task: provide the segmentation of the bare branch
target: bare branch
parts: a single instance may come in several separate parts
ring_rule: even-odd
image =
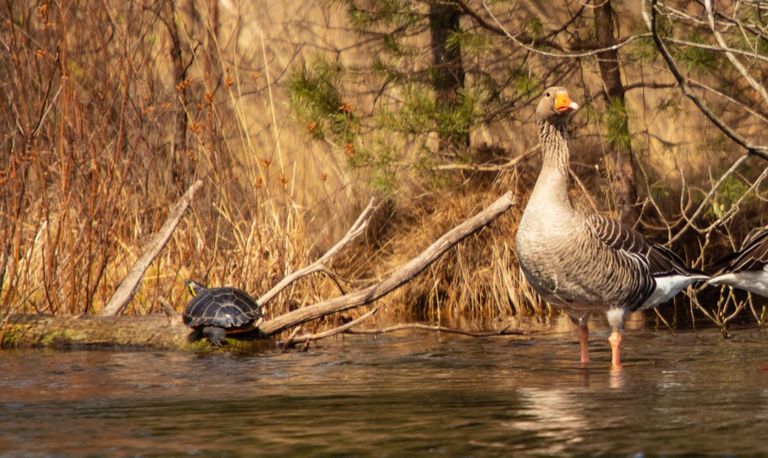
[[[658,0],[651,0],[650,18],[645,3],[646,0],[643,0],[641,11],[644,19],[658,50],[661,53],[683,94],[690,98],[703,114],[711,121],[727,136],[735,142],[745,148],[749,154],[753,154],[758,156],[765,160],[768,160],[768,147],[760,145],[754,145],[750,143],[743,137],[731,128],[712,111],[696,93],[692,91],[666,46],[658,34],[656,27],[657,12],[656,5]]]
[[[768,168],[767,166],[758,177],[739,197],[730,207],[729,209],[708,226],[704,228],[699,228],[695,227],[691,219],[686,218],[687,223],[699,233],[707,233],[716,228],[724,224],[734,217],[738,211],[740,205],[768,176]],[[723,181],[722,177],[714,188],[716,190]],[[703,208],[707,206],[709,200],[705,200],[702,204]],[[748,156],[742,156],[742,158],[746,158]],[[683,217],[685,218],[685,213],[683,213]],[[725,172],[729,175],[731,173]],[[728,171],[732,173],[730,169]]]
[[[717,30],[712,9],[712,0],[704,0],[705,6],[707,13],[709,26],[715,38],[719,45],[724,51],[726,56],[729,60],[755,91],[759,93],[765,102],[768,104],[768,91],[752,77],[744,66],[733,54],[733,53],[727,50],[728,46],[722,36]]]
[[[485,0],[482,3],[484,8],[496,24],[504,33],[510,39],[519,46],[531,52],[551,57],[562,58],[575,58],[586,57],[596,55],[607,51],[616,50],[638,39],[651,37],[650,33],[634,35],[627,37],[611,46],[580,52],[571,52],[555,53],[535,48],[522,42],[517,36],[513,35],[507,30],[490,10]]]
[[[374,199],[371,199],[366,207],[341,240],[332,247],[321,257],[311,264],[292,273],[283,278],[280,282],[260,297],[257,302],[263,306],[271,301],[284,289],[292,283],[305,276],[313,273],[323,271],[327,273],[330,271],[325,264],[328,260],[334,256],[345,246],[364,232],[367,226],[369,218],[374,209]]]
[[[736,160],[731,166],[718,180],[712,187],[704,198],[699,206],[689,218],[686,218],[686,223],[667,243],[668,246],[681,237],[687,230],[691,228],[694,220],[700,215],[703,210],[709,206],[712,198],[717,190],[725,181],[729,176],[735,172],[742,163],[746,161],[749,156],[747,155],[743,155]]]
[[[361,330],[351,329],[345,332],[348,334],[378,334],[415,329],[451,333],[475,337],[493,337],[513,335],[523,336],[527,336],[529,332],[518,329],[510,329],[509,326],[496,331],[469,331],[461,329],[435,325],[427,325],[419,323],[408,323],[395,325],[381,329],[363,329]]]
[[[768,117],[741,101],[719,90],[692,78],[688,77],[687,82],[691,87],[699,88],[712,93],[730,102],[738,105],[740,109],[742,109],[764,122],[768,124]],[[625,91],[628,91],[638,89],[668,89],[678,87],[678,83],[665,83],[643,82],[638,82],[625,85]]]
[[[158,232],[150,241],[144,249],[143,253],[131,268],[105,306],[101,313],[102,316],[114,316],[122,312],[134,295],[145,271],[169,240],[197,190],[202,186],[202,181],[198,180],[193,183],[171,211],[164,224]]]
[[[708,50],[709,51],[729,53],[737,54],[746,56],[763,61],[768,62],[768,57],[759,54],[753,51],[748,51],[730,47],[725,44],[718,46],[710,45],[683,40],[677,38],[667,37],[666,40],[671,43],[678,45],[691,47]]]
[[[496,165],[480,164],[444,164],[438,165],[433,169],[442,171],[449,170],[463,170],[482,171],[486,172],[507,170],[516,167],[521,162],[539,151],[540,145],[536,145],[519,155],[505,163]]]
[[[488,22],[467,5],[465,1],[461,0],[452,0],[463,13],[471,18],[481,27],[500,35],[508,35],[507,31],[499,25],[495,25]],[[563,51],[563,48],[557,43],[544,39],[534,39],[529,37],[524,34],[519,34],[517,38],[528,42],[532,45],[545,45]],[[552,32],[547,36],[554,36],[564,30],[574,21],[579,17],[584,8],[582,7],[579,11],[574,14],[564,25],[557,30]],[[495,22],[498,24],[494,17]]]
[[[340,334],[346,332],[351,328],[361,323],[377,313],[380,309],[379,305],[363,315],[341,326],[318,333],[305,335],[293,338],[291,342],[294,343],[301,343],[318,340]]]
[[[418,323],[399,324],[379,329],[353,329],[353,328],[377,313],[381,307],[375,307],[364,315],[341,326],[322,332],[293,338],[290,342],[294,344],[314,341],[333,336],[343,333],[347,334],[372,335],[388,333],[406,330],[424,330],[457,334],[474,337],[495,337],[515,335],[516,336],[527,336],[529,333],[523,330],[507,327],[498,330],[490,331],[470,331],[437,325],[429,325]]]

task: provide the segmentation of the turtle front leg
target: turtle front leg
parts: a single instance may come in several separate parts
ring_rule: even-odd
[[[202,335],[206,337],[213,346],[218,347],[225,346],[227,343],[225,338],[226,334],[226,330],[220,327],[211,326],[207,326],[202,329]]]

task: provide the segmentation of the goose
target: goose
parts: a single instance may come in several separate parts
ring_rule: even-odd
[[[741,249],[722,259],[716,264],[720,266],[719,273],[708,280],[707,285],[726,285],[768,297],[768,227],[757,231],[745,239]]]
[[[588,344],[589,331],[588,322],[590,313],[605,312],[612,331],[609,338],[612,354],[612,368],[621,369],[621,343],[625,318],[634,310],[651,308],[667,301],[694,282],[709,279],[704,273],[686,267],[682,259],[665,247],[647,242],[640,233],[618,221],[598,214],[584,214],[574,210],[568,194],[569,180],[569,140],[566,122],[580,106],[571,99],[567,90],[561,87],[552,87],[544,91],[536,109],[536,116],[543,161],[539,175],[519,223],[515,244],[516,254],[524,277],[547,303],[565,311],[578,328],[581,364],[589,363]]]

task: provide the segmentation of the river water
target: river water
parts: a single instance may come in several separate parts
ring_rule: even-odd
[[[592,367],[583,370],[577,362],[578,347],[573,333],[541,335],[530,341],[416,333],[375,337],[357,336],[322,343],[308,351],[249,355],[218,353],[201,355],[179,352],[63,351],[20,350],[0,352],[0,456],[308,456],[370,455],[381,456],[551,456],[607,454],[629,456],[673,455],[691,453],[722,455],[768,455],[768,332],[755,329],[736,330],[733,339],[725,340],[715,331],[673,333],[650,330],[628,331],[624,340],[626,369],[619,374],[609,371],[610,352],[603,331],[592,332]]]

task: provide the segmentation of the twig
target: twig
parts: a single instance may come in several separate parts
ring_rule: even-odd
[[[753,51],[748,51],[736,48],[733,48],[726,45],[718,46],[704,44],[670,37],[664,38],[669,42],[678,45],[701,49],[716,52],[737,54],[742,55],[766,62],[768,62],[768,57],[763,56]]]
[[[322,271],[327,273],[333,278],[325,264],[328,260],[339,252],[343,247],[363,233],[367,226],[369,218],[374,209],[374,199],[371,199],[366,207],[341,240],[332,247],[321,257],[311,264],[292,273],[283,278],[282,280],[259,298],[257,302],[263,306],[271,301],[284,289],[292,283],[305,276],[313,273]]]
[[[462,0],[452,0],[458,6],[462,13],[473,19],[480,27],[500,35],[506,35],[509,33],[502,27],[494,25],[488,22],[478,14]],[[546,37],[534,39],[526,36],[520,32],[517,36],[522,37],[524,41],[528,41],[533,45],[545,45],[562,51],[563,49],[559,44],[546,39],[552,37],[558,34],[564,30],[581,15],[583,8],[578,11],[561,27],[557,30],[551,32]]]
[[[262,332],[268,335],[272,335],[294,326],[334,313],[358,307],[372,302],[382,297],[409,281],[424,270],[451,248],[464,239],[478,231],[490,223],[515,204],[515,199],[512,192],[507,192],[488,207],[471,218],[463,222],[437,240],[424,251],[391,274],[381,282],[360,290],[286,313],[265,322],[259,327]]]
[[[680,89],[684,95],[691,99],[701,112],[723,132],[727,136],[735,142],[746,149],[749,154],[753,154],[758,156],[765,160],[768,160],[768,147],[764,146],[750,144],[747,140],[736,132],[721,120],[691,89],[658,33],[656,27],[657,12],[656,8],[657,0],[651,0],[650,18],[645,4],[646,0],[642,0],[641,12],[644,20],[658,49],[675,79]]]
[[[738,105],[740,109],[742,109],[766,123],[768,123],[768,117],[735,98],[717,89],[688,77],[687,81],[690,86],[699,88],[707,91]],[[677,87],[678,83],[656,83],[640,82],[625,85],[625,91],[628,91],[636,89],[668,89]],[[676,40],[669,39],[670,43]]]
[[[710,205],[711,200],[715,193],[728,177],[736,171],[740,165],[748,159],[749,155],[743,155],[737,159],[725,173],[723,173],[704,198],[691,217],[685,217],[684,212],[683,215],[686,221],[685,225],[671,238],[668,240],[667,245],[670,245],[682,236],[686,231],[692,227],[693,222],[706,207]]]
[[[756,189],[768,175],[768,167],[766,167],[753,183],[742,193],[736,201],[732,203],[728,210],[705,228],[694,228],[701,233],[708,233],[715,228],[728,222],[738,211],[740,204],[749,197],[750,193],[754,192]]]
[[[377,313],[381,306],[377,306],[363,315],[341,326],[318,333],[300,336],[293,339],[292,343],[301,343],[319,340],[325,338],[346,332],[351,328],[361,323]]]
[[[289,334],[288,338],[281,342],[280,345],[284,351],[294,342],[297,335],[301,330],[303,326],[298,326]]]
[[[145,271],[169,240],[184,213],[189,206],[194,195],[202,185],[202,180],[197,180],[188,189],[171,211],[168,217],[161,228],[145,247],[143,253],[133,265],[105,306],[101,313],[102,316],[114,316],[122,312],[134,295]]]
[[[562,53],[554,53],[535,48],[525,44],[507,30],[490,10],[485,0],[482,3],[484,8],[496,24],[500,30],[517,45],[531,52],[542,55],[559,58],[575,58],[586,57],[599,54],[611,50],[616,50],[638,39],[645,38],[649,38],[652,34],[640,34],[630,36],[613,45],[607,47],[580,52]]]
[[[475,337],[492,337],[512,335],[527,336],[529,332],[518,329],[511,329],[507,327],[497,331],[468,331],[460,329],[436,325],[427,325],[419,323],[408,323],[395,325],[380,329],[365,329],[359,330],[351,329],[345,332],[351,334],[379,334],[415,329],[451,333]]]
[[[505,163],[496,165],[480,164],[444,164],[434,167],[434,169],[443,171],[448,170],[467,170],[488,172],[495,171],[501,171],[513,168],[517,166],[521,162],[539,151],[540,145],[536,145],[519,155]]]
[[[755,91],[758,92],[765,102],[768,103],[768,91],[752,77],[742,63],[728,50],[727,51],[728,46],[720,33],[716,30],[714,16],[712,9],[712,0],[704,0],[705,8],[707,12],[709,26],[718,44],[724,51],[726,56],[729,60]]]

